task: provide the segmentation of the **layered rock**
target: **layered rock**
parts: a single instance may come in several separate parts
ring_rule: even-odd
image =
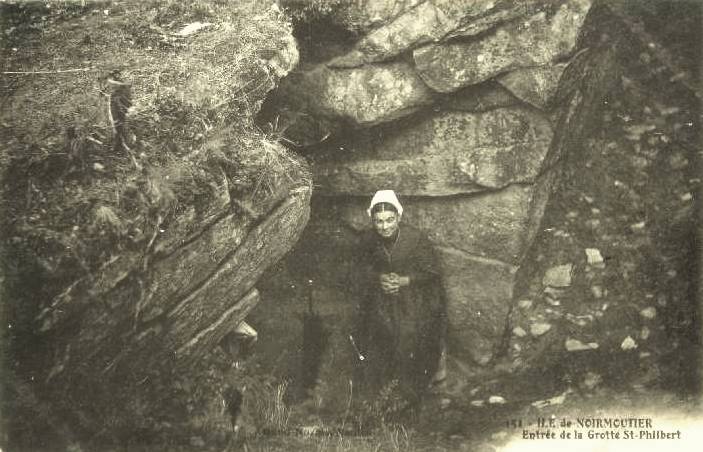
[[[73,370],[85,365],[104,375],[112,369],[133,374],[147,374],[155,369],[176,367],[186,370],[198,361],[199,356],[216,346],[219,340],[241,322],[259,298],[254,285],[265,269],[282,257],[294,243],[307,221],[310,190],[305,186],[288,191],[282,188],[285,201],[273,207],[263,222],[254,226],[253,219],[229,213],[229,206],[225,205],[216,210],[215,221],[198,223],[192,237],[186,237],[169,253],[155,260],[144,274],[138,256],[126,254],[108,264],[93,278],[81,279],[54,300],[38,317],[43,332],[50,335],[81,318],[80,334],[64,343],[62,353],[57,353],[50,375],[52,380],[77,378]],[[103,299],[105,303],[95,304],[95,299]]]
[[[352,50],[331,60],[300,71],[287,79],[271,100],[281,121],[279,128],[286,130],[289,138],[299,146],[311,146],[339,133],[344,127],[366,128],[408,116],[431,104],[443,101],[442,93],[450,93],[494,79],[523,101],[544,110],[552,109],[551,102],[566,60],[575,52],[579,33],[591,4],[589,0],[569,0],[558,3],[537,1],[527,2],[460,1],[428,0],[419,3],[370,31],[357,42]]]
[[[524,22],[516,21],[511,23],[485,38],[467,43],[455,42],[428,45],[415,50],[413,54],[417,69],[424,81],[435,90],[442,92],[450,92],[462,87],[489,79],[502,73],[516,69],[553,63],[571,54],[575,49],[577,37],[590,6],[590,0],[574,0],[562,4],[551,18],[544,11],[527,18]]]
[[[26,335],[25,343],[14,341],[9,348],[20,363],[17,380],[36,380],[37,395],[51,406],[51,414],[79,423],[82,433],[110,438],[133,427],[145,430],[161,429],[165,418],[176,431],[198,428],[187,406],[215,404],[221,413],[215,417],[231,429],[231,420],[222,410],[223,373],[207,371],[221,338],[237,327],[260,299],[256,286],[260,276],[293,246],[309,218],[310,182],[306,163],[255,129],[252,117],[268,92],[298,63],[298,50],[289,25],[277,9],[253,1],[213,5],[208,12],[159,2],[123,2],[117,7],[84,5],[32,36],[16,45],[23,48],[7,60],[7,107],[0,114],[8,140],[2,142],[3,208],[8,207],[10,221],[2,221],[3,233],[13,237],[12,248],[18,267],[44,265],[43,273],[16,273],[8,285],[13,291],[13,321]],[[141,15],[174,20],[135,29]],[[27,149],[42,149],[38,164],[23,155]],[[35,196],[19,203],[15,194],[30,188]],[[209,22],[182,27],[194,15]],[[24,343],[47,345],[24,350]],[[37,296],[26,289],[38,285]],[[80,26],[80,38],[70,32]],[[179,393],[180,383],[191,389]]]
[[[345,145],[348,151],[339,156],[332,150],[315,162],[315,179],[325,195],[365,196],[388,185],[408,196],[444,196],[502,188],[511,184],[534,182],[552,138],[551,125],[545,117],[522,108],[504,108],[481,113],[467,113],[459,111],[449,111],[438,113],[391,130],[376,131],[351,138]]]
[[[421,45],[439,41],[447,37],[466,37],[475,35],[490,29],[503,22],[521,16],[540,2],[517,3],[486,0],[427,0],[364,36],[349,53],[332,61],[331,65],[348,67],[383,61],[394,57],[410,49]]]

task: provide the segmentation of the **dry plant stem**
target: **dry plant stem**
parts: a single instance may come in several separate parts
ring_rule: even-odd
[[[98,69],[91,67],[87,68],[81,68],[61,70],[47,71],[5,71],[1,73],[4,75],[42,75],[51,74],[66,73],[85,72]]]

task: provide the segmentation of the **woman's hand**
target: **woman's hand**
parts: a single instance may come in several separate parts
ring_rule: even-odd
[[[397,294],[401,287],[408,286],[410,282],[409,277],[405,276],[401,276],[397,274],[392,272],[393,273],[381,274],[380,277],[380,282],[382,290],[385,294]]]

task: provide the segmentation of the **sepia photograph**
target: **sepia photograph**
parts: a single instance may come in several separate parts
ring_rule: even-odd
[[[301,451],[370,452],[699,451],[703,442],[703,188],[703,149],[700,135],[703,56],[703,0],[0,0],[0,452],[274,452]]]

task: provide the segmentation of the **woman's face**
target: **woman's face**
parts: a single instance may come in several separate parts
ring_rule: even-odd
[[[392,237],[398,229],[399,225],[399,217],[397,213],[390,211],[381,211],[373,214],[372,221],[375,230],[381,237],[386,238]]]

